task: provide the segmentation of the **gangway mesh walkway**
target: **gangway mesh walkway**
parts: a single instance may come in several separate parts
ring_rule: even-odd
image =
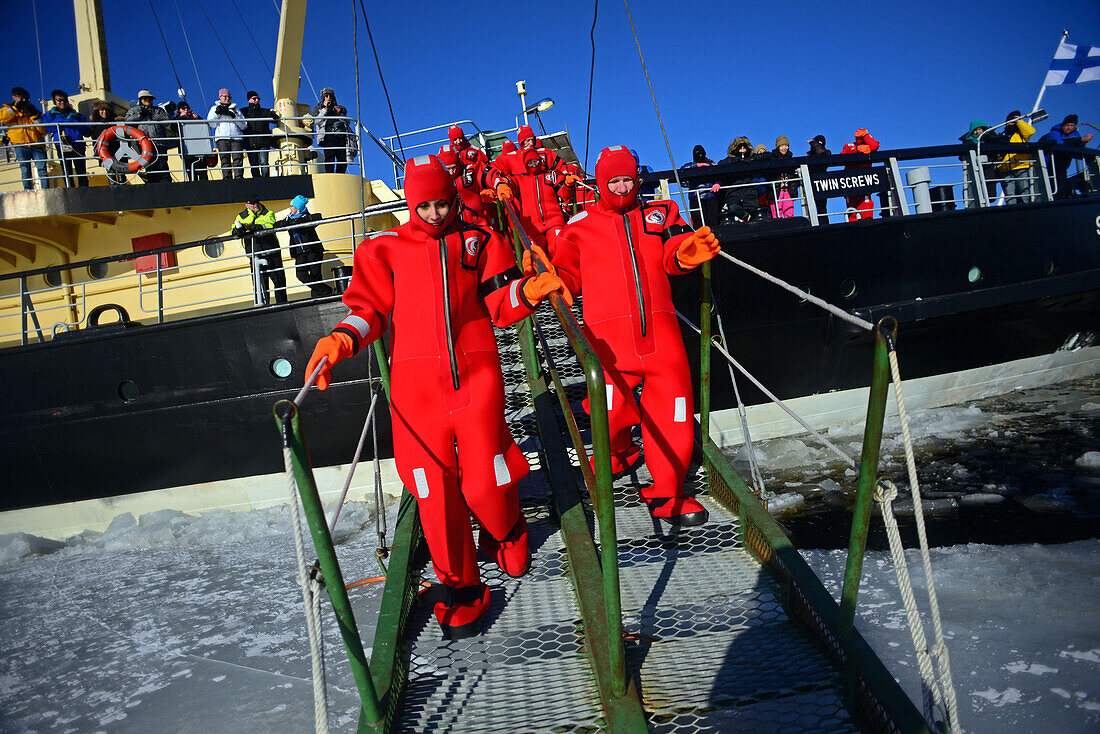
[[[550,488],[541,468],[535,414],[514,329],[497,329],[506,393],[506,416],[515,441],[525,453],[533,471],[519,485],[521,505],[529,525],[532,562],[529,573],[520,579],[511,578],[481,556],[482,581],[491,587],[491,603],[482,635],[458,641],[443,640],[430,608],[414,610],[405,636],[409,649],[409,679],[400,702],[394,730],[404,732],[591,732],[599,730],[602,717],[595,681],[583,650],[584,637],[566,568],[564,543],[550,517]],[[420,578],[430,583],[437,581],[429,563],[424,565]]]
[[[638,488],[653,482],[644,466],[616,480],[614,487],[622,611],[628,664],[639,685],[651,732],[859,732],[842,700],[840,675],[809,637],[794,625],[781,606],[776,583],[742,545],[739,520],[707,493],[704,471],[693,464],[688,477],[689,491],[707,507],[711,519],[701,527],[677,528],[653,519],[637,494]],[[551,315],[540,315],[540,323],[583,436],[588,434],[588,422],[580,404],[586,393],[582,369],[570,356],[571,347]],[[582,492],[587,514],[598,540],[590,498]],[[579,319],[579,300],[574,306]]]

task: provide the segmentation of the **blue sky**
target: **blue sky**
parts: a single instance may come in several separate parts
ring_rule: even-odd
[[[835,153],[858,127],[866,127],[888,148],[953,143],[975,116],[999,123],[1012,108],[1031,109],[1063,28],[1070,28],[1069,42],[1100,46],[1100,3],[928,2],[920,4],[791,2],[777,5],[685,0],[675,3],[633,0],[631,10],[677,164],[689,161],[692,146],[701,142],[716,161],[737,135],[773,147],[778,134],[789,136],[795,154],[806,152],[805,140],[821,132]],[[593,6],[592,2],[455,2],[444,3],[365,3],[398,124],[403,131],[457,119],[473,119],[484,129],[510,128],[520,107],[514,82],[526,79],[529,103],[548,96],[557,104],[541,116],[548,129],[568,128],[579,156],[584,159]],[[626,143],[656,170],[670,165],[623,4],[606,0],[599,4],[589,160],[605,145]],[[27,0],[5,4],[9,42],[0,46],[1,84],[26,86],[34,95],[57,86],[75,93],[78,74],[70,0]],[[163,101],[174,97],[176,82],[147,1],[103,0],[113,91],[128,99],[146,85]],[[218,87],[228,86],[239,101],[245,92],[195,0],[153,0],[183,87],[196,108],[210,104]],[[271,103],[270,65],[274,57],[278,20],[273,0],[201,0],[246,84]],[[303,62],[315,88],[331,85],[352,113],[356,113],[352,1],[314,0],[309,4]],[[379,137],[394,130],[362,22],[358,27],[360,118]],[[1070,111],[1100,126],[1100,81],[1087,84],[1048,88],[1042,103],[1053,119],[1038,126],[1044,131]],[[389,167],[381,155],[367,150],[368,176],[389,178]],[[200,90],[176,8],[185,20],[202,85]],[[303,75],[300,102],[317,101]],[[37,11],[41,80],[32,11]],[[243,16],[267,63],[245,30]]]

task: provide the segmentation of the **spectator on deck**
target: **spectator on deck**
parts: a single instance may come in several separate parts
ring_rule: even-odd
[[[98,138],[107,129],[117,124],[117,116],[109,102],[101,100],[94,100],[91,118],[92,124],[88,135],[93,141],[93,151],[98,158],[99,152],[99,145]],[[126,174],[118,174],[107,171],[106,175],[110,184],[121,184],[126,182]],[[108,144],[108,151],[112,157],[115,157],[121,143],[117,139]]]
[[[15,156],[20,165],[24,190],[34,189],[32,165],[37,169],[41,188],[48,188],[45,144],[45,129],[41,127],[15,127],[26,125],[34,125],[42,121],[42,114],[30,101],[29,91],[21,87],[13,87],[11,95],[12,103],[0,106],[0,125],[10,126],[6,136],[15,149]]]
[[[338,121],[343,127],[346,136],[345,141],[346,161],[349,165],[359,154],[358,139],[355,129],[354,122],[348,118],[348,113],[347,108],[341,105],[337,105],[336,110],[339,117],[344,118]]]
[[[58,159],[61,163],[67,185],[88,186],[85,157],[86,147],[85,137],[88,132],[88,126],[80,124],[89,122],[87,118],[70,106],[68,96],[63,90],[56,89],[50,92],[54,105],[44,116],[44,122],[54,123],[46,128],[54,138],[58,155]]]
[[[721,206],[716,193],[711,188],[718,186],[713,180],[699,180],[687,184],[691,190],[689,201],[691,202],[691,218],[694,227],[713,226],[717,224],[719,210]],[[679,170],[684,171],[714,166],[714,162],[707,156],[704,146],[696,145],[693,149],[692,154],[693,160],[681,166]]]
[[[167,153],[170,143],[165,126],[160,123],[169,119],[167,112],[153,103],[156,98],[147,88],[138,91],[138,103],[131,106],[125,114],[124,121],[139,123],[135,126],[151,139],[157,151],[153,161],[143,170],[138,173],[147,183],[170,182],[172,177],[168,171]]]
[[[792,218],[794,208],[792,200],[797,194],[799,186],[798,172],[793,168],[784,168],[776,172],[775,176],[778,181],[775,200],[771,205],[772,216],[776,218]],[[776,160],[791,159],[793,155],[790,150],[789,139],[785,136],[781,135],[776,138],[776,147],[772,152],[772,158]]]
[[[331,295],[334,291],[328,284],[323,283],[322,264],[324,257],[323,246],[318,237],[315,226],[299,226],[288,231],[289,239],[289,251],[296,264],[296,275],[299,281],[310,288],[312,298]],[[288,215],[278,226],[301,225],[321,218],[319,214],[308,212],[308,199],[302,195],[296,195],[291,202]]]
[[[731,186],[725,196],[727,218],[734,221],[745,222],[758,218],[758,194],[753,183],[753,175],[746,170],[751,161],[752,147],[747,137],[742,136],[735,139],[727,149],[728,156],[718,164],[731,166],[734,170],[722,184]]]
[[[328,86],[321,90],[321,100],[312,110],[312,127],[316,133],[316,145],[324,153],[323,173],[345,173],[347,165],[347,135],[348,129],[346,120],[342,120],[337,110],[338,106],[334,90]]]
[[[208,180],[207,161],[205,155],[188,155],[185,150],[181,150],[181,157],[189,180]],[[203,118],[193,111],[186,100],[182,100],[177,106],[175,113],[172,119],[178,122],[189,121],[203,122]],[[181,125],[180,138],[186,138]],[[205,138],[206,131],[204,126],[203,134]]]
[[[218,100],[210,109],[207,116],[208,121],[214,129],[215,146],[218,150],[223,179],[243,179],[244,175],[243,165],[244,133],[247,123],[241,112],[232,101],[232,96],[227,88],[221,88],[219,92]]]
[[[869,155],[880,147],[880,142],[873,138],[865,127],[855,130],[854,140],[846,143],[839,154],[846,155]],[[849,221],[872,218],[874,205],[869,195],[860,195],[846,198],[847,207],[851,210],[847,217]],[[866,168],[871,166],[870,162],[845,165],[845,169]]]
[[[997,132],[987,132],[990,126],[982,119],[973,119],[970,123],[968,132],[963,134],[959,139],[964,145],[977,146],[980,137],[982,145],[1001,145],[1007,142],[1004,136]],[[996,199],[996,166],[988,161],[988,156],[983,154],[979,162],[981,166],[986,188],[987,196],[990,201]],[[971,183],[971,197],[975,202],[975,206],[979,205],[976,184]],[[968,161],[968,154],[958,156],[960,160]]]
[[[1002,179],[1002,190],[1006,204],[1025,203],[1031,201],[1030,157],[1026,152],[1005,154],[997,169]],[[1035,134],[1035,127],[1028,121],[1023,119],[1019,110],[1013,110],[1005,119],[1011,123],[1006,126],[1004,134],[1008,144],[1024,144]]]
[[[244,132],[244,141],[252,178],[267,177],[269,172],[268,162],[270,150],[272,146],[271,128],[279,119],[279,115],[272,110],[261,106],[259,94],[254,91],[247,91],[248,105],[241,110],[241,115],[247,120]]]
[[[756,188],[758,199],[758,211],[762,219],[771,218],[772,200],[773,195],[768,178],[770,172],[759,171],[753,174],[753,180],[758,184]],[[771,153],[764,144],[757,144],[754,149],[750,161],[754,164],[771,160]]]
[[[826,147],[826,140],[825,136],[820,134],[807,141],[811,148],[806,152],[806,157],[828,156],[832,155],[831,151]],[[814,196],[815,207],[819,217],[819,223],[828,224],[827,208],[828,198],[823,196],[822,197]],[[809,172],[812,174],[826,171],[826,165],[820,165],[816,166],[809,166]]]
[[[1093,139],[1094,135],[1090,133],[1082,136],[1077,128],[1078,118],[1077,114],[1070,114],[1065,117],[1061,123],[1053,127],[1040,141],[1082,148]],[[1073,159],[1072,155],[1061,152],[1053,152],[1053,159],[1057,188],[1053,198],[1057,200],[1070,198],[1074,193],[1074,188],[1067,177],[1069,165]],[[1087,193],[1087,185],[1082,181],[1078,187],[1083,193]]]
[[[279,244],[276,235],[271,231],[275,224],[275,215],[262,204],[255,195],[246,200],[246,208],[237,215],[232,230],[235,235],[242,238],[244,248],[252,263],[253,281],[256,303],[260,305],[270,304],[269,286],[274,286],[275,303],[286,303],[288,299],[286,291],[286,279],[282,263]]]

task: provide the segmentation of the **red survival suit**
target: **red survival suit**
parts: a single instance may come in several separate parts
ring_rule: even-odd
[[[847,143],[843,147],[839,154],[869,154],[879,149],[881,143],[872,137],[864,127],[855,131],[855,140]],[[848,215],[847,219],[851,221],[872,218],[874,205],[869,195],[846,197],[846,207],[853,208],[857,211]],[[847,165],[845,169],[865,168],[870,167],[871,163],[867,163]]]
[[[461,128],[455,124],[448,129],[448,135],[452,145],[459,159],[464,175],[468,179],[467,187],[486,188],[491,188],[492,184],[484,179],[489,162],[487,155],[482,149],[472,147]]]
[[[559,158],[555,152],[542,146],[540,141],[534,134],[529,125],[519,126],[517,137],[519,148],[521,152],[528,149],[535,149],[544,161],[544,170],[564,175],[564,161]]]
[[[454,182],[435,156],[420,156],[407,162],[405,187],[410,213],[410,222],[366,238],[355,250],[352,280],[342,298],[351,313],[317,344],[307,375],[324,355],[331,362],[357,352],[392,328],[390,404],[396,467],[403,484],[417,496],[422,525],[437,577],[450,591],[433,608],[446,636],[456,638],[476,633],[489,602],[489,588],[481,584],[469,514],[473,514],[483,529],[478,544],[493,558],[502,545],[519,552],[521,559],[496,559],[508,574],[523,575],[528,557],[525,522],[518,503],[517,482],[529,472],[528,462],[513,440],[504,418],[504,388],[493,324],[505,327],[533,313],[512,252],[497,233],[461,221]],[[452,203],[445,221],[434,227],[417,214],[417,203],[440,199]],[[349,341],[348,354],[322,350],[323,342],[334,339]],[[329,376],[323,372],[317,386],[327,388]]]
[[[466,176],[463,166],[457,153],[451,145],[445,144],[440,149],[437,157],[451,174],[466,211],[464,217],[466,221],[495,229],[496,215],[495,207],[487,207],[481,193],[481,188],[473,184],[472,176]]]
[[[603,149],[594,169],[601,200],[571,218],[557,239],[557,250],[552,262],[565,285],[575,294],[583,292],[584,329],[604,367],[607,387],[613,473],[627,470],[638,459],[638,450],[631,440],[631,427],[640,422],[646,462],[655,484],[639,491],[653,515],[684,526],[706,522],[707,510],[684,493],[684,481],[694,445],[693,393],[687,357],[671,295],[669,276],[686,273],[676,254],[694,236],[671,200],[642,203],[637,195],[638,169],[636,160],[624,146]],[[618,175],[633,178],[635,187],[626,197],[611,193],[607,182]],[[632,390],[644,380],[640,410]]]
[[[519,216],[525,230],[533,242],[541,247],[553,258],[555,250],[555,238],[565,224],[565,219],[557,192],[562,182],[557,173],[544,170],[544,160],[536,150],[528,149],[503,156],[502,161],[507,167],[506,172],[513,184]]]

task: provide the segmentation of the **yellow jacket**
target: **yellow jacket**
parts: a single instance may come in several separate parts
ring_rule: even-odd
[[[30,127],[28,128],[12,128],[8,130],[8,136],[11,144],[42,144],[45,139],[45,129],[41,127]],[[0,125],[30,125],[41,121],[41,115],[27,115],[16,109],[10,104],[0,105]]]
[[[997,167],[998,173],[1003,174],[1029,168],[1030,158],[1028,153],[1007,153]],[[1034,134],[1036,130],[1028,121],[1021,119],[1016,124],[1017,131],[1012,134],[1009,140],[1011,144],[1027,142]]]

